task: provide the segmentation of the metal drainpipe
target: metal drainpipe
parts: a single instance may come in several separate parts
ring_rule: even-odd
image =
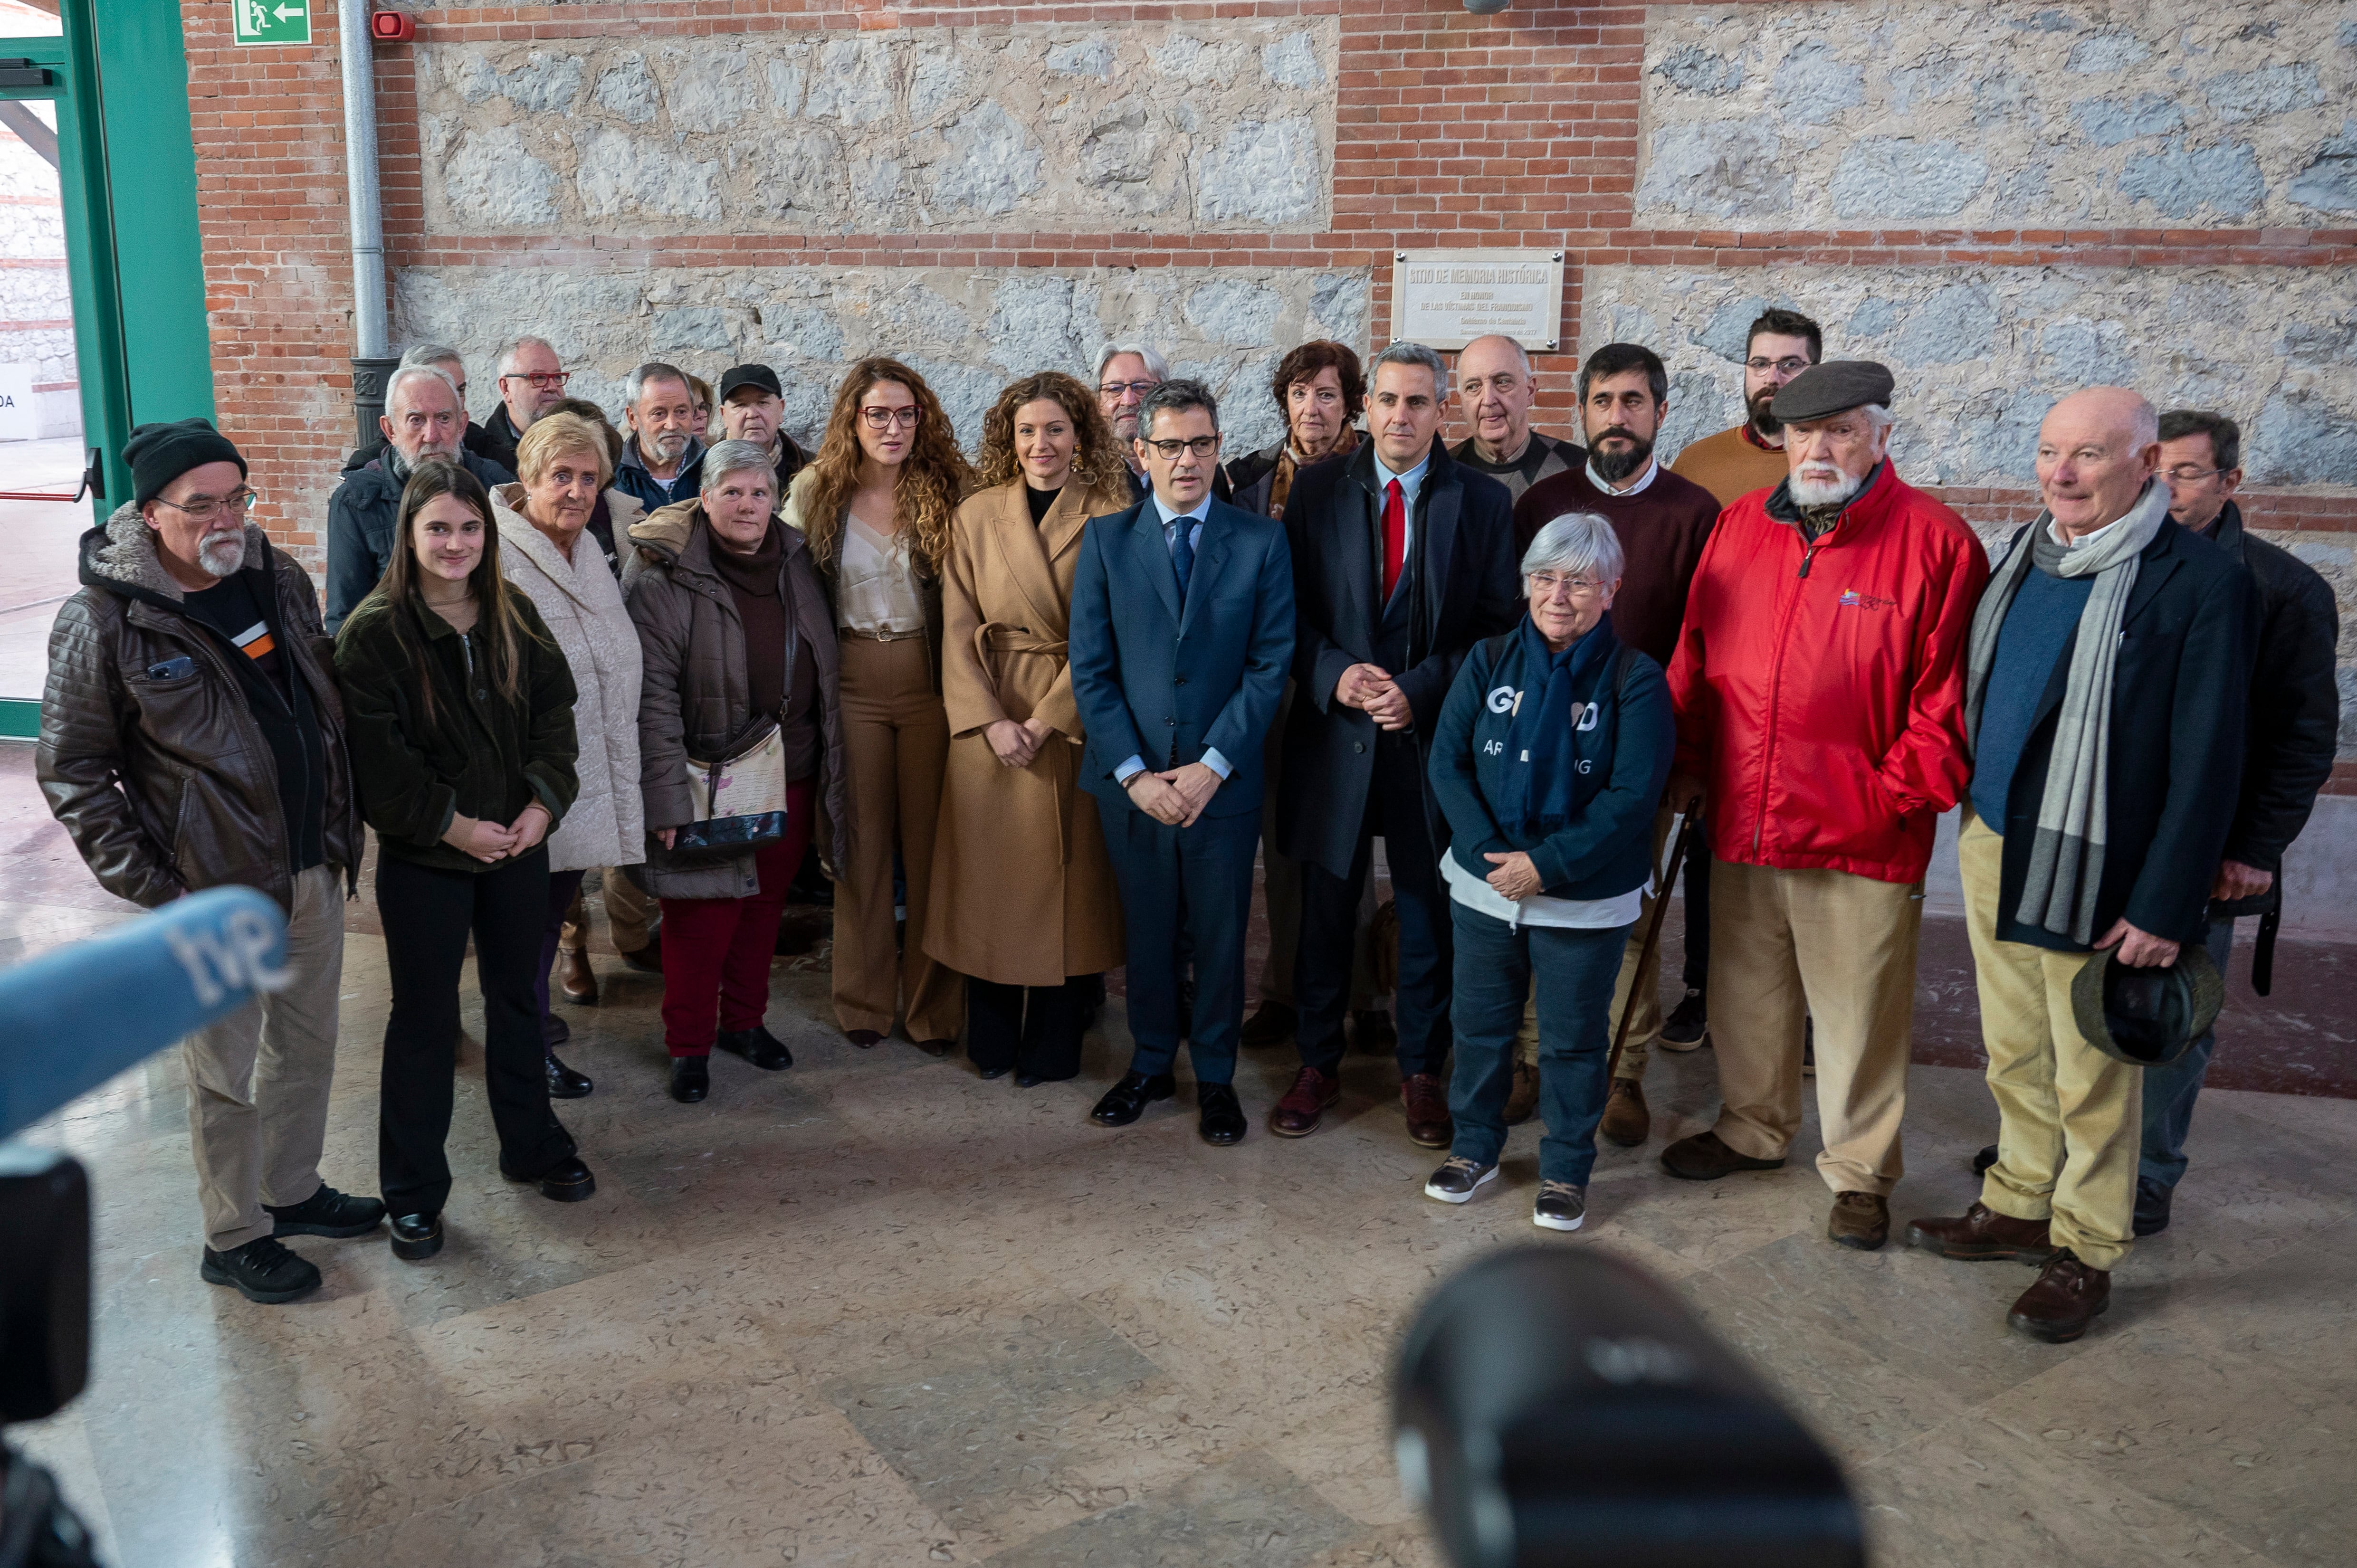
[[[350,361],[357,433],[363,446],[377,439],[387,380],[399,362],[390,352],[378,159],[377,117],[370,28],[371,0],[339,0],[339,50],[345,115],[348,187],[354,280],[355,352]]]

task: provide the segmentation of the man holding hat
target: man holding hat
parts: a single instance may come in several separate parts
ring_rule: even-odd
[[[213,885],[243,884],[273,896],[287,913],[287,983],[184,1041],[194,1155],[206,1232],[200,1274],[260,1303],[285,1303],[318,1287],[320,1272],[275,1240],[290,1234],[351,1238],[375,1230],[384,1205],[335,1191],[319,1177],[335,1047],[343,941],[342,907],[361,858],[362,829],[345,744],[341,707],[309,577],[246,519],[253,496],[239,450],[203,419],[140,426],[124,447],[135,495],[81,540],[81,589],[59,609],[52,633],[36,768],[44,798],[103,887],[149,908]]]
[[[736,365],[723,373],[718,389],[719,413],[727,439],[749,441],[768,452],[778,474],[775,496],[781,501],[793,477],[809,459],[798,446],[781,428],[784,413],[781,381],[770,367],[756,364]]]
[[[1817,1167],[1835,1195],[1827,1235],[1841,1245],[1872,1251],[1888,1239],[1888,1193],[1898,1179],[1922,890],[1937,816],[1956,801],[1965,778],[1962,655],[1973,609],[1988,575],[1984,550],[1956,513],[1900,480],[1889,458],[1893,378],[1879,363],[1836,360],[1808,368],[1775,395],[1790,471],[1782,484],[1747,494],[1722,514],[1700,559],[1669,674],[1680,736],[1670,800],[1688,811],[1700,799],[1713,860],[1708,988],[1723,1104],[1715,1127],[1669,1145],[1661,1159],[1672,1175],[1696,1181],[1781,1165],[1800,1124],[1804,1020],[1813,1017],[1817,1097],[1824,1144]]]
[[[2042,423],[2035,465],[2046,510],[2008,543],[1973,618],[1964,706],[1974,760],[1959,852],[1991,1087],[2002,1119],[1996,1161],[1965,1215],[1910,1223],[1909,1243],[1958,1260],[2014,1259],[2045,1265],[2007,1318],[2013,1327],[2050,1342],[2075,1340],[2108,1305],[2110,1273],[2130,1247],[2140,1139],[2143,1061],[2167,1061],[2191,1039],[2168,1040],[2173,1025],[2133,1028],[2140,991],[2090,967],[2168,968],[2203,936],[2208,897],[2234,813],[2255,638],[2249,573],[2216,545],[2171,521],[2155,409],[2129,389],[2098,386],[2061,399]]]

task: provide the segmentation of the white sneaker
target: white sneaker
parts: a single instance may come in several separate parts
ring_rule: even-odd
[[[1484,1166],[1468,1158],[1452,1155],[1442,1163],[1428,1179],[1424,1188],[1425,1196],[1448,1203],[1460,1205],[1469,1201],[1481,1187],[1498,1177],[1498,1166],[1494,1164]]]
[[[1585,1216],[1585,1187],[1553,1181],[1542,1181],[1533,1213],[1533,1221],[1536,1227],[1560,1231],[1575,1231],[1581,1228]]]

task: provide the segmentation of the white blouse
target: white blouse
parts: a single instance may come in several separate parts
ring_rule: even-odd
[[[841,544],[837,598],[838,624],[843,628],[872,635],[904,636],[923,633],[926,626],[922,599],[918,587],[912,556],[905,534],[883,535],[846,510]]]

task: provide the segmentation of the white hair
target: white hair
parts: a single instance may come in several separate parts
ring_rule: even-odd
[[[702,494],[710,495],[732,473],[759,469],[769,479],[774,492],[776,487],[776,468],[768,453],[759,446],[745,440],[725,439],[708,447],[704,459],[700,489]]]
[[[1609,521],[1594,512],[1571,512],[1555,517],[1538,531],[1521,561],[1520,571],[1524,579],[1540,571],[1567,572],[1608,584],[1623,576],[1626,554]]]
[[[1859,410],[1867,418],[1870,425],[1877,431],[1889,431],[1895,424],[1895,416],[1888,405],[1880,403],[1867,403],[1861,406]]]
[[[497,374],[503,377],[515,374],[515,363],[522,351],[528,348],[538,348],[555,357],[556,350],[546,339],[533,335],[522,335],[504,344],[500,350],[496,360]]]
[[[1148,373],[1158,381],[1168,381],[1170,375],[1168,364],[1159,352],[1146,344],[1133,342],[1110,344],[1102,349],[1097,356],[1093,372],[1095,380],[1101,383],[1106,367],[1113,359],[1125,355],[1134,355],[1142,360]]]
[[[422,381],[436,381],[447,390],[464,413],[464,403],[451,377],[435,364],[405,364],[393,374],[386,384],[384,408],[389,415],[401,404],[404,387]]]
[[[445,363],[457,363],[463,368],[463,357],[459,350],[447,345],[436,343],[422,343],[411,347],[401,356],[400,364],[403,368],[433,367]]]
[[[1367,379],[1371,389],[1381,367],[1388,363],[1400,363],[1426,369],[1432,376],[1436,399],[1446,399],[1449,390],[1449,374],[1447,365],[1436,351],[1421,344],[1408,341],[1394,341],[1374,355],[1367,366]]]
[[[635,367],[625,379],[623,402],[626,408],[635,409],[646,384],[665,380],[678,381],[694,397],[694,386],[686,372],[674,365],[662,361],[650,361]]]

